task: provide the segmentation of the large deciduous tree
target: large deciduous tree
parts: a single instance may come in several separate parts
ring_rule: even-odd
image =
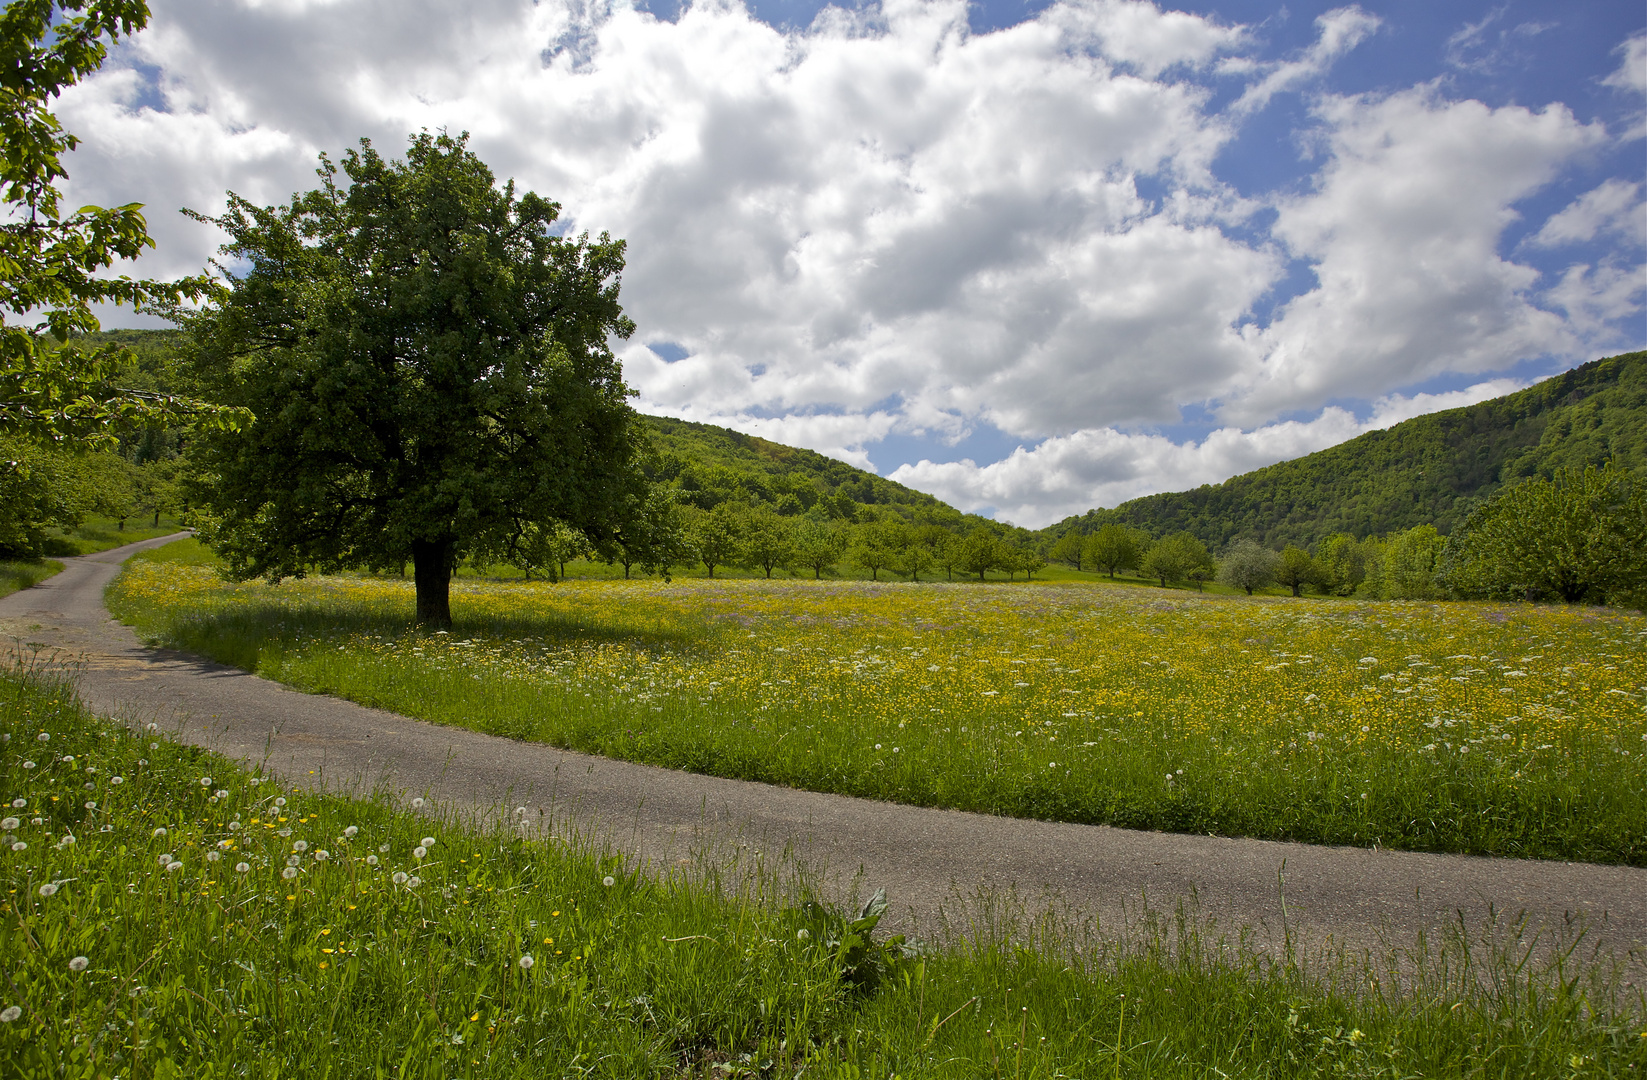
[[[227,232],[224,277],[201,314],[173,313],[193,333],[193,365],[219,400],[251,409],[258,418],[238,434],[213,433],[197,444],[197,498],[207,510],[201,532],[237,578],[299,576],[308,568],[414,566],[419,622],[449,625],[449,584],[457,560],[469,552],[506,550],[528,530],[576,528],[603,557],[626,541],[646,503],[645,482],[637,463],[640,437],[609,337],[633,332],[617,301],[625,248],[621,241],[556,236],[557,203],[497,182],[460,136],[414,136],[404,161],[385,160],[365,139],[337,165],[322,155],[319,187],[279,207],[259,207],[231,193],[227,213],[206,220]]]
[[[1243,589],[1250,597],[1257,588],[1266,587],[1274,582],[1280,569],[1280,557],[1272,550],[1248,538],[1243,538],[1232,543],[1218,563],[1218,579],[1226,585]]]

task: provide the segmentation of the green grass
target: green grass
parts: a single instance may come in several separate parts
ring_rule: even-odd
[[[40,560],[0,560],[0,598],[28,588],[62,571],[63,564],[54,560],[42,559]]]
[[[128,518],[125,529],[120,529],[118,520],[94,515],[73,530],[48,530],[44,546],[45,554],[52,556],[79,556],[97,553],[123,545],[179,532],[184,527],[174,519],[162,515],[158,526],[150,526],[151,517]]]
[[[0,814],[8,814],[0,868],[0,1077],[506,1077],[529,1076],[954,1077],[1636,1077],[1647,1064],[1647,1003],[1606,965],[1586,961],[1581,941],[1526,941],[1512,927],[1481,928],[1377,959],[1268,957],[1185,916],[1144,921],[1119,938],[983,901],[957,910],[953,931],[918,953],[827,945],[843,917],[803,903],[804,890],[780,867],[699,865],[661,878],[637,873],[612,854],[576,841],[536,840],[517,830],[282,784],[159,734],[89,715],[66,685],[40,669],[0,671]]]
[[[190,541],[137,557],[107,594],[111,610],[151,638],[300,687],[444,724],[690,771],[898,802],[1127,827],[1409,849],[1647,864],[1647,656],[1640,647],[1647,620],[1605,611],[1521,606],[1222,598],[1083,584],[896,584],[730,581],[518,583],[459,581],[453,588],[454,634],[427,634],[411,626],[410,583],[357,576],[234,586],[180,562],[210,559]]]

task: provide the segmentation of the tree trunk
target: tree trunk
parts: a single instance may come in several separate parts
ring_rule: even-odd
[[[449,603],[449,589],[453,565],[451,544],[431,541],[413,541],[412,554],[416,595],[416,623],[432,627],[449,630],[452,624]]]

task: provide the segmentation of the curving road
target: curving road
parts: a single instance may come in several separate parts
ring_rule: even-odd
[[[1579,919],[1588,927],[1589,941],[1626,962],[1636,983],[1647,970],[1647,869],[1414,853],[1144,832],[923,809],[695,775],[593,757],[422,722],[332,698],[310,695],[190,655],[146,648],[103,607],[103,590],[132,552],[174,540],[168,536],[65,562],[62,574],[0,601],[0,636],[79,660],[81,695],[93,709],[131,722],[157,720],[189,741],[254,763],[294,784],[418,793],[461,812],[493,813],[501,806],[531,805],[534,819],[595,834],[657,867],[686,862],[699,850],[784,852],[809,867],[827,891],[842,896],[853,886],[886,887],[902,929],[931,932],[968,897],[1009,895],[1089,916],[1112,928],[1137,918],[1143,906],[1170,914],[1182,899],[1226,930],[1248,928],[1261,946],[1279,943],[1284,925],[1307,947],[1401,945],[1461,921],[1479,932],[1496,915],[1526,914],[1533,925],[1559,929]]]

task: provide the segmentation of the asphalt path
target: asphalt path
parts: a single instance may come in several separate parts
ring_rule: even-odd
[[[80,695],[94,711],[135,723],[158,722],[188,741],[261,766],[288,783],[339,790],[390,792],[400,799],[422,796],[450,811],[488,815],[527,805],[531,821],[595,837],[655,869],[740,853],[762,853],[775,864],[804,866],[827,895],[886,887],[896,924],[915,933],[935,933],[977,897],[1013,898],[1032,914],[1044,905],[1109,928],[1130,926],[1147,910],[1171,915],[1182,901],[1198,919],[1273,949],[1289,934],[1306,949],[1401,947],[1461,925],[1480,934],[1525,916],[1527,926],[1560,933],[1582,924],[1586,944],[1622,961],[1638,983],[1647,965],[1647,870],[1586,864],[1429,854],[1135,831],[911,807],[671,771],[426,723],[326,696],[310,695],[195,656],[147,647],[107,613],[102,594],[131,553],[176,539],[165,537],[65,561],[63,573],[0,601],[0,638],[77,663]]]

